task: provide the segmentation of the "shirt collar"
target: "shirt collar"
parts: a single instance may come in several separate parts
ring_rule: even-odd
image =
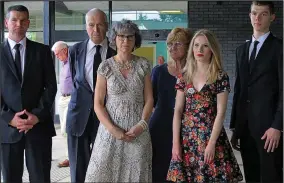
[[[69,58],[69,54],[68,52],[68,56],[66,61],[63,61],[63,63],[64,65],[68,63]]]
[[[270,33],[270,31],[266,33],[258,38],[257,41],[259,41],[259,42],[261,46],[269,35]],[[252,34],[252,42],[253,44],[255,40],[256,40],[254,36]]]
[[[98,45],[96,44],[90,39],[89,38],[88,45],[89,50],[91,50],[94,46]],[[106,48],[108,44],[107,43],[107,38],[105,38],[99,45],[103,46],[102,47],[102,48]]]
[[[18,43],[13,40],[9,38],[8,37],[8,42],[12,50],[13,48],[14,50],[14,46],[17,44],[20,44],[24,47],[26,47],[26,37],[25,37],[19,42]]]

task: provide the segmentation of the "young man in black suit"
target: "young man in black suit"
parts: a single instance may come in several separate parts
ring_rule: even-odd
[[[251,5],[251,11],[249,15],[253,29],[253,34],[251,40],[238,47],[236,51],[236,75],[231,122],[230,126],[233,131],[231,142],[233,147],[240,150],[243,162],[245,176],[246,182],[282,182],[283,170],[283,143],[282,139],[283,135],[282,131],[283,129],[283,43],[282,39],[276,38],[270,31],[270,24],[275,20],[275,15],[273,2],[269,1],[253,1]]]
[[[2,170],[4,182],[22,182],[24,159],[24,150],[25,152],[26,163],[29,174],[30,182],[50,182],[50,175],[52,152],[52,136],[56,136],[51,110],[55,97],[57,89],[55,71],[50,49],[48,46],[29,40],[25,36],[30,24],[29,17],[29,11],[25,6],[19,5],[8,7],[5,23],[8,30],[8,39],[3,42],[0,46],[1,54],[0,59],[1,69],[0,67],[1,79],[0,85],[1,91],[1,103],[0,124],[1,142],[2,146],[1,151],[1,156]]]

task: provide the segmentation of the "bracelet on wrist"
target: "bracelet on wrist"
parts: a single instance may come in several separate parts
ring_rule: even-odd
[[[148,127],[148,125],[146,121],[145,120],[141,120],[137,123],[143,128],[141,129],[146,130]]]

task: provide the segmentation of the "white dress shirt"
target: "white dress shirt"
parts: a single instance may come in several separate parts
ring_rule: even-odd
[[[15,42],[16,41],[9,39],[11,38],[8,38],[8,42],[10,46],[11,52],[14,60],[15,62],[15,56],[16,52],[15,45],[17,44],[21,44],[21,46],[19,47],[21,59],[21,64],[22,78],[23,76],[25,63],[25,59],[26,45],[26,37],[24,37],[19,43]]]
[[[87,46],[86,58],[85,69],[85,77],[91,88],[93,91],[93,68],[94,56],[96,52],[96,47],[95,49],[96,44],[91,41],[93,40],[89,39]],[[100,51],[101,55],[101,57],[102,61],[106,60],[106,55],[108,47],[107,40],[106,38],[105,38],[100,45],[101,45]]]
[[[267,37],[269,36],[270,32],[267,32],[267,33],[259,37],[257,40],[259,43],[257,44],[257,48],[255,58],[257,57],[259,51]],[[256,40],[253,35],[252,37],[252,41],[249,48],[249,59],[253,50],[254,44],[254,43]]]

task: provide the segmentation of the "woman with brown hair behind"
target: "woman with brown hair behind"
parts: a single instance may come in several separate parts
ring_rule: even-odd
[[[165,182],[171,158],[172,142],[172,119],[173,119],[176,91],[174,87],[176,82],[176,76],[181,73],[181,71],[184,66],[185,65],[188,47],[193,34],[188,29],[182,28],[174,28],[169,34],[167,40],[167,46],[170,57],[167,63],[158,66],[153,69],[151,75],[153,90],[154,102],[154,106],[155,110],[151,117],[149,125],[152,143],[153,151],[153,159],[152,163],[153,169],[152,174],[153,178],[153,182]]]
[[[237,162],[232,150],[225,131],[223,127],[229,91],[230,91],[229,78],[222,68],[221,53],[218,42],[214,34],[204,29],[197,32],[194,36],[189,47],[187,62],[183,73],[178,79],[176,85],[177,92],[176,99],[173,123],[173,139],[172,158],[167,176],[167,180],[178,182],[206,183],[213,182],[223,182],[229,183],[241,181],[243,178]]]

